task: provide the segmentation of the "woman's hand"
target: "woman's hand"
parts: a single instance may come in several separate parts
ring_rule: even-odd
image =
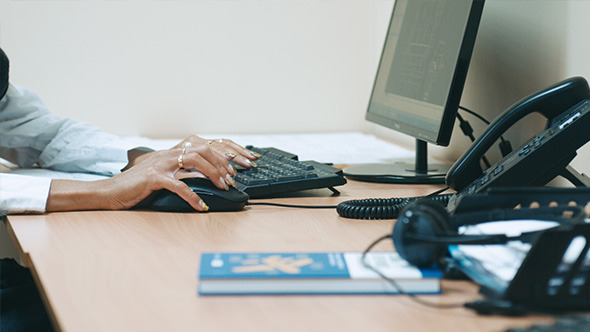
[[[229,139],[219,139],[207,140],[195,135],[192,135],[176,145],[171,149],[183,149],[188,141],[192,147],[208,146],[211,150],[215,152],[220,156],[228,161],[232,161],[246,168],[256,167],[255,159],[259,159],[260,155],[243,147]],[[126,170],[142,162],[154,152],[134,151],[134,153],[129,155],[129,164],[122,170]]]
[[[243,147],[229,139],[217,139],[207,140],[195,135],[192,135],[175,146],[175,148],[181,148],[186,142],[190,142],[194,146],[207,145],[214,151],[228,160],[230,160],[246,168],[256,167],[256,165],[254,161],[260,157],[260,155]]]
[[[198,211],[206,211],[209,207],[179,179],[189,177],[207,177],[219,188],[227,190],[230,185],[235,185],[233,177],[236,173],[229,163],[228,159],[233,159],[247,167],[253,167],[256,155],[229,140],[208,141],[195,136],[191,136],[170,150],[156,151],[143,154],[133,160],[124,172],[108,179],[90,182],[63,180],[53,180],[46,208],[47,211],[87,210],[98,209],[106,209],[111,210],[128,209],[136,205],[156,190],[166,189],[178,195]]]

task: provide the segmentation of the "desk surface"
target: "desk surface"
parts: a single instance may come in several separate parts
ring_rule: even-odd
[[[145,211],[108,211],[74,212],[9,217],[9,229],[26,265],[32,268],[56,323],[62,331],[346,331],[501,331],[509,327],[526,325],[546,318],[529,316],[524,318],[482,317],[462,308],[443,310],[425,307],[404,296],[237,296],[201,297],[196,294],[199,254],[205,251],[361,251],[376,238],[391,231],[394,221],[367,221],[342,219],[332,210],[310,210],[260,206],[253,206],[239,212],[198,214],[164,213]],[[340,188],[342,196],[331,196],[328,189],[308,191],[290,197],[278,198],[271,201],[298,204],[336,204],[345,200],[372,197],[403,197],[429,193],[437,187],[372,184],[351,181]],[[442,296],[423,296],[430,301],[444,303],[463,303],[477,298],[477,286],[465,281],[444,281]],[[378,250],[392,250],[391,241],[378,246]]]

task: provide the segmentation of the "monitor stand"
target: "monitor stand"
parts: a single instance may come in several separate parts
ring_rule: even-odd
[[[349,178],[354,180],[371,182],[388,183],[413,184],[440,184],[445,182],[445,177],[451,165],[441,164],[427,164],[427,143],[416,138],[416,151],[415,164],[408,163],[376,164],[368,164],[349,167],[344,169],[344,175]]]

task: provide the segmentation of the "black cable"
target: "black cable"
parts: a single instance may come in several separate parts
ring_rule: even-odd
[[[351,200],[340,203],[337,208],[337,213],[344,218],[359,219],[396,219],[401,209],[417,198],[367,198],[369,199]]]
[[[490,121],[489,121],[482,116],[475,112],[462,106],[459,106],[459,110],[460,109],[474,116],[479,119],[487,125],[491,125]],[[500,140],[503,142],[509,142],[503,138],[503,136],[500,136]]]
[[[458,108],[474,116],[479,119],[487,125],[490,125],[490,121],[489,121],[482,116],[475,112],[462,106],[459,106]]]
[[[409,204],[419,199],[426,199],[441,202],[445,207],[452,195],[453,194],[438,195],[449,188],[445,188],[425,196],[410,197],[404,198],[372,198],[357,200],[352,200],[343,202],[338,205],[337,210],[338,214],[344,218],[359,219],[397,219],[400,211]]]
[[[457,119],[458,119],[460,123],[460,127],[464,134],[469,137],[472,142],[475,142],[475,138],[473,135],[473,130],[469,123],[458,113],[457,114]],[[482,155],[481,159],[487,168],[491,168],[491,165],[485,155]]]
[[[368,263],[366,259],[367,254],[371,251],[372,248],[382,241],[388,239],[392,238],[392,234],[387,234],[382,236],[374,241],[367,247],[363,253],[361,258],[363,265],[380,276],[383,279],[393,286],[399,293],[399,294],[408,296],[409,298],[419,304],[437,309],[452,309],[462,307],[464,306],[464,303],[438,303],[430,302],[418,297],[414,294],[406,292],[398,283],[394,278],[391,278],[385,275],[380,271]]]
[[[263,205],[274,206],[283,207],[296,208],[317,209],[333,209],[338,207],[334,205],[299,205],[285,204],[277,203],[257,202],[255,203],[247,201],[246,205]]]
[[[504,157],[510,153],[511,151],[512,153],[512,148],[511,143],[502,136],[500,136],[500,141],[499,147],[501,151],[502,156]],[[489,121],[482,116],[475,112],[462,106],[459,106],[458,108],[474,116],[479,119],[487,125],[490,125],[490,121]]]
[[[335,209],[340,216],[352,219],[371,219],[375,220],[382,219],[396,219],[403,208],[415,200],[422,199],[434,200],[446,205],[453,194],[439,195],[450,188],[446,187],[424,196],[420,196],[403,198],[381,198],[379,199],[373,198],[357,200],[353,200],[342,202],[336,206],[332,205],[299,205],[264,202],[251,202],[249,201],[245,204],[250,206],[257,205],[262,205],[283,207],[292,208],[319,209]]]

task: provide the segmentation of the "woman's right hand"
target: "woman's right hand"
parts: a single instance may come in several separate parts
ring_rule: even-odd
[[[208,208],[204,202],[179,179],[189,177],[208,177],[218,188],[228,190],[230,185],[235,185],[233,178],[235,171],[224,157],[213,150],[209,144],[200,144],[196,146],[186,145],[168,150],[151,152],[143,156],[124,172],[107,179],[89,182],[65,180],[53,180],[46,208],[47,211],[89,210],[100,209],[115,210],[128,209],[136,205],[156,190],[165,189],[177,194],[197,211],[206,211]]]

